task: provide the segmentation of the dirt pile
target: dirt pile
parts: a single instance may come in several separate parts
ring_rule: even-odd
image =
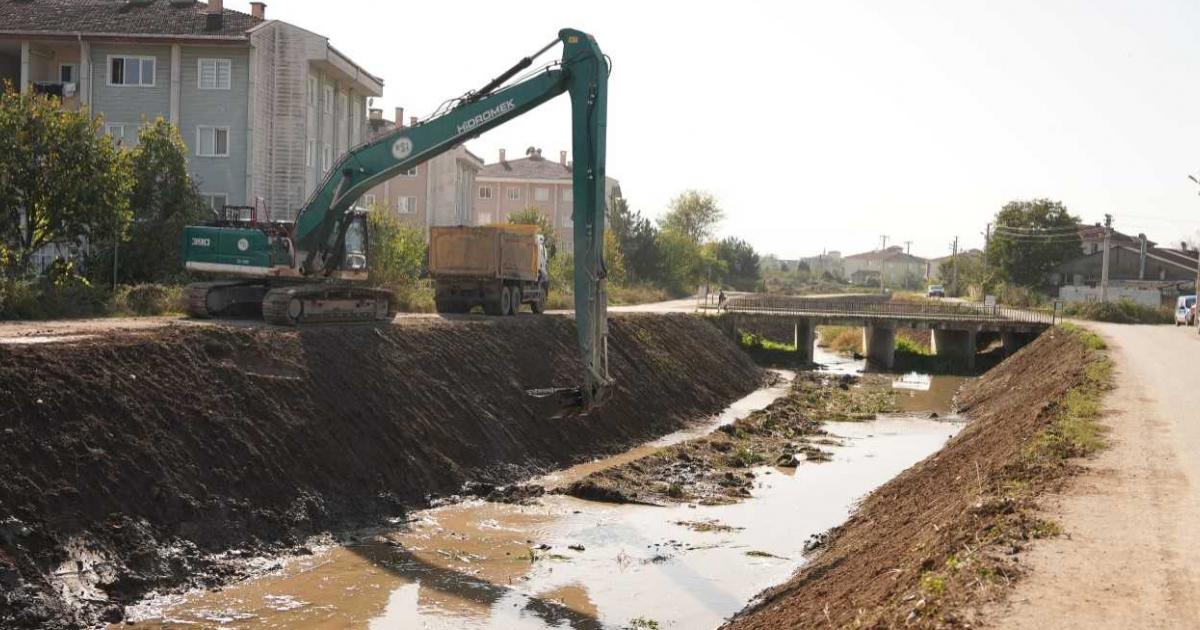
[[[311,533],[380,521],[437,495],[457,491],[469,480],[498,485],[630,445],[683,427],[689,419],[715,412],[759,385],[763,374],[711,324],[691,316],[619,316],[611,320],[611,371],[617,379],[616,393],[603,409],[586,417],[557,419],[522,392],[527,388],[571,385],[579,373],[572,320],[558,316],[446,321],[433,319],[376,327],[323,328],[299,331],[260,328],[182,327],[59,344],[0,347],[0,627],[71,626],[121,618],[121,606],[152,590],[221,580],[234,569],[222,559],[299,545]]]
[[[803,461],[828,462],[831,455],[820,447],[832,443],[821,427],[825,421],[866,420],[895,409],[895,395],[888,378],[874,375],[863,377],[802,372],[796,376],[787,394],[763,409],[722,427],[711,434],[668,447],[629,463],[595,472],[569,485],[564,493],[584,499],[623,503],[661,504],[684,503],[715,505],[733,503],[750,496],[756,475],[749,468],[765,465],[792,467]]]
[[[1020,570],[1013,556],[1029,539],[1055,533],[1053,525],[1030,516],[1030,497],[1068,472],[1070,465],[1055,457],[1031,461],[1057,422],[1060,401],[1087,381],[1089,366],[1102,359],[1074,333],[1054,329],[964,389],[959,398],[961,409],[972,421],[941,450],[870,494],[849,521],[813,545],[824,549],[788,582],[763,593],[758,601],[724,627],[731,629],[798,627],[940,627],[969,626],[974,606],[1004,593],[1004,587]]]

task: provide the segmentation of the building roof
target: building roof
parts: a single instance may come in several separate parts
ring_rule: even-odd
[[[247,39],[246,31],[260,24],[263,20],[238,11],[224,9],[220,28],[208,30],[208,3],[183,0],[0,0],[0,32],[13,33],[141,35],[167,37],[193,37],[211,39]]]
[[[513,160],[506,160],[491,164],[486,164],[481,170],[477,177],[522,180],[528,179],[543,180],[550,180],[554,179],[569,180],[573,177],[571,167],[552,160],[535,156]]]
[[[868,252],[859,253],[844,257],[847,260],[879,261],[915,263],[924,264],[928,262],[927,260],[922,258],[905,253],[901,247],[895,246],[882,250],[875,250]]]
[[[1079,236],[1083,241],[1103,240],[1106,227],[1099,224],[1094,225],[1084,225],[1079,228]],[[1136,243],[1140,243],[1139,237],[1128,235],[1112,229],[1111,242]],[[1148,241],[1148,246],[1152,247],[1156,244],[1152,241]]]

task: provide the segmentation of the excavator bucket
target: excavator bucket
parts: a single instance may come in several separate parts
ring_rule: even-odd
[[[584,399],[582,387],[552,387],[550,388],[536,388],[526,390],[526,394],[541,403],[551,415],[552,418],[572,417],[586,415],[590,410]]]

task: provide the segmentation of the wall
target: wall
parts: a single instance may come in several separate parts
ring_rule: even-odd
[[[161,117],[170,119],[171,46],[147,46],[133,43],[127,44],[96,43],[91,46],[91,71],[92,111],[103,116],[106,122],[128,124],[132,130],[145,121]],[[107,83],[110,65],[108,57],[123,54],[155,57],[156,76],[154,85],[146,87],[134,86],[111,86]]]
[[[247,143],[249,67],[249,51],[245,48],[185,46],[181,48],[179,118],[178,127],[189,152],[189,165],[201,193],[223,193],[227,195],[227,203],[234,205],[246,204]],[[229,59],[231,63],[230,90],[200,89],[198,83],[198,63],[201,58]],[[229,127],[229,157],[202,157],[198,155],[198,140],[197,129],[200,125]]]
[[[1114,301],[1126,299],[1148,306],[1155,307],[1162,305],[1162,293],[1160,289],[1110,285],[1108,292],[1108,301]],[[1066,285],[1059,288],[1059,299],[1068,302],[1091,302],[1100,300],[1100,287]]]

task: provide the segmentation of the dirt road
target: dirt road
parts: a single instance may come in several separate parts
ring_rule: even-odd
[[[1104,628],[1200,628],[1200,371],[1200,337],[1190,328],[1088,324],[1108,340],[1116,366],[1117,389],[1107,399],[1110,448],[1086,464],[1089,471],[1073,480],[1064,495],[1050,500],[1048,512],[1063,525],[1064,537],[1040,542],[1021,560],[1032,569],[1030,577],[1018,584],[1008,606],[989,615],[995,627],[1041,630],[1050,627]]]

